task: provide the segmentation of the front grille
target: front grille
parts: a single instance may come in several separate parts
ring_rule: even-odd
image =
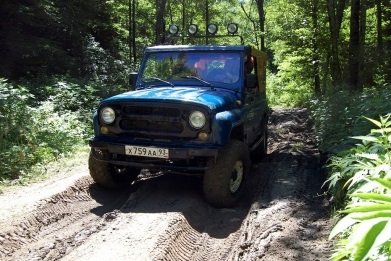
[[[120,121],[120,128],[126,131],[150,131],[155,132],[176,133],[182,133],[183,131],[183,126],[182,124],[178,122],[158,121],[153,121],[134,119],[124,119]]]
[[[123,107],[123,113],[126,115],[149,115],[162,116],[175,117],[179,117],[181,113],[179,109],[175,108],[159,107],[153,107],[135,106],[131,106],[127,105]]]

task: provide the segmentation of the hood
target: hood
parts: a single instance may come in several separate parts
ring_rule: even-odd
[[[237,101],[239,97],[234,91],[225,89],[217,89],[194,87],[161,87],[131,91],[105,99],[102,103],[111,102],[164,102],[187,103],[192,103],[208,107],[212,111],[231,110],[237,108]]]

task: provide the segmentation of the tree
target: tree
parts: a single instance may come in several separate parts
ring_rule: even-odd
[[[360,32],[360,12],[361,8],[360,4],[360,0],[351,0],[351,7],[350,26],[350,30],[349,53],[349,84],[351,89],[356,91],[361,90],[358,79],[361,56]]]
[[[265,30],[265,19],[264,4],[264,0],[258,0],[256,1],[259,15],[259,24],[261,36],[260,35],[261,41],[261,50],[264,51],[265,51],[265,40],[264,36]]]
[[[164,19],[164,15],[166,8],[166,0],[156,0],[156,27],[155,25],[156,31],[155,42],[156,44],[160,44],[164,43],[165,26]]]
[[[327,0],[327,11],[329,20],[330,40],[331,48],[330,59],[331,75],[333,86],[338,86],[342,84],[342,73],[340,65],[339,54],[339,42],[341,26],[344,12],[347,0]]]

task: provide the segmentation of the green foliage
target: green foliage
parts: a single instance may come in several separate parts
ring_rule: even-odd
[[[365,115],[370,118],[375,118],[381,115],[385,115],[391,112],[391,86],[387,85],[381,88],[370,88],[366,89],[361,93],[352,93],[342,89],[322,96],[316,99],[313,99],[309,105],[312,111],[313,117],[315,121],[315,128],[317,133],[317,137],[320,143],[319,148],[323,153],[331,155],[335,154],[355,146],[355,142],[347,137],[362,135],[369,132],[371,128],[371,123],[363,119],[360,115]]]
[[[345,217],[341,218],[330,233],[330,239],[339,236],[339,247],[333,256],[333,260],[389,260],[391,256],[390,245],[391,247],[391,235],[389,232],[391,228],[391,119],[391,114],[385,117],[380,117],[379,121],[367,118],[367,120],[376,125],[377,129],[372,129],[370,134],[363,136],[352,137],[362,141],[360,144],[346,152],[344,156],[335,156],[331,158],[331,171],[328,179],[329,189],[337,201],[342,202],[345,200],[345,196],[349,194],[350,202],[341,213]]]
[[[76,148],[85,144],[85,139],[91,134],[90,119],[87,122],[87,116],[83,114],[83,110],[72,111],[69,107],[72,102],[66,103],[63,96],[53,96],[46,101],[38,102],[33,101],[34,96],[24,87],[14,87],[4,80],[0,80],[0,158],[2,159],[0,163],[0,178],[4,181],[11,179],[17,179],[24,175],[26,175],[31,167],[36,164],[41,164],[70,153]],[[90,118],[91,112],[88,112]]]
[[[268,71],[267,76],[267,98],[271,107],[275,106],[290,107],[297,107],[305,105],[313,96],[313,92],[309,86],[309,82],[300,84],[299,80],[296,82],[289,80],[288,81],[284,80],[288,75],[287,71],[282,77],[281,74],[274,74]],[[294,77],[295,73],[293,68],[290,74]]]

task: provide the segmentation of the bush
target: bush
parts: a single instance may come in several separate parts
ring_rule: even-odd
[[[55,96],[46,101],[40,102],[34,101],[34,96],[24,87],[14,87],[4,80],[0,80],[0,159],[0,178],[4,181],[12,179],[16,179],[26,174],[33,165],[40,163],[44,163],[71,152],[75,148],[85,144],[85,139],[92,133],[91,129],[91,112],[88,110],[88,121],[86,115],[77,111],[73,111],[66,107],[71,103],[63,103],[64,106],[60,106],[61,97]]]
[[[349,194],[350,202],[340,214],[347,214],[336,225],[330,233],[330,239],[339,235],[339,248],[333,256],[333,260],[364,260],[368,259],[375,260],[390,260],[391,256],[391,235],[389,232],[391,227],[391,113],[386,117],[380,117],[380,121],[366,118],[379,128],[373,129],[369,135],[353,137],[362,141],[362,143],[344,153],[344,156],[335,156],[331,158],[331,170],[330,175],[327,181],[329,188],[338,203],[345,201],[345,195]]]
[[[352,148],[355,144],[354,140],[347,138],[353,136],[364,135],[370,131],[371,127],[370,122],[364,120],[360,115],[365,115],[370,118],[377,118],[381,115],[385,115],[391,111],[391,84],[378,89],[372,88],[365,89],[363,93],[353,93],[346,90],[340,90],[323,96],[310,102],[310,107],[312,112],[312,116],[315,122],[315,127],[319,144],[319,149],[325,154],[333,155],[339,152]]]

